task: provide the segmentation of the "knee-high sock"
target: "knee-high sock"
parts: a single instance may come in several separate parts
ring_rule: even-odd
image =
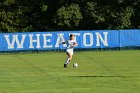
[[[69,64],[70,59],[68,58],[67,58],[64,64]]]

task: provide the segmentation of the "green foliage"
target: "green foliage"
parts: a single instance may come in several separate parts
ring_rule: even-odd
[[[47,11],[48,6],[47,5],[43,5],[42,8],[43,13],[45,11]]]
[[[8,5],[14,4],[15,2],[15,0],[5,0],[3,3],[3,4]]]
[[[80,13],[80,9],[79,5],[75,4],[71,4],[70,6],[62,6],[59,10],[58,8],[57,15],[55,21],[55,23],[59,26],[63,27],[67,27],[69,29],[75,29],[73,28],[79,26],[79,23],[82,18],[83,18],[81,12]]]
[[[90,20],[92,20],[93,19],[96,24],[98,24],[100,22],[104,22],[105,20],[104,16],[105,17],[102,12],[101,14],[100,11],[101,13],[101,9],[97,7],[97,3],[91,2],[87,2],[87,6],[86,11],[87,9],[87,13],[88,15],[86,16],[92,18]]]
[[[31,29],[31,28],[29,29],[28,19],[27,18],[24,14],[25,11],[24,10],[21,6],[14,6],[12,5],[16,5],[15,0],[5,0],[1,6],[0,19],[1,20],[0,23],[0,30],[3,32],[19,32],[30,31]]]
[[[72,0],[24,0],[0,0],[0,31],[3,32],[18,32],[35,31],[39,31],[60,30],[68,30],[97,29],[139,29],[140,27],[140,16],[140,10],[139,12],[140,6],[140,0],[88,0],[82,0],[80,1]]]
[[[133,13],[133,8],[131,7],[127,7],[127,8],[122,10],[122,11],[119,15],[119,17],[117,21],[118,21],[118,26],[116,26],[116,29],[122,29],[129,28],[131,25],[131,17]]]
[[[103,13],[101,8],[99,7],[98,7],[97,3],[93,2],[87,2],[86,9],[87,12],[85,13],[89,14],[86,16],[92,19],[89,20],[92,20],[93,19],[96,24],[101,23],[99,22],[104,22],[105,20],[105,16],[103,14],[105,13]]]
[[[13,11],[15,12],[6,11],[8,12],[4,11],[0,12],[0,17],[1,21],[0,24],[0,29],[4,32],[10,32],[25,31],[30,31],[31,27],[29,30],[28,28],[28,24],[26,24],[27,22],[22,15],[22,11],[18,10],[19,11]]]

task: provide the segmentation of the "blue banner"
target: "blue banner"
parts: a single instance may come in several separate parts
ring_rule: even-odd
[[[64,49],[68,46],[64,44],[65,45],[60,44],[59,41],[65,41],[69,39],[69,35],[71,34],[75,34],[75,38],[78,44],[78,46],[74,48],[84,49],[91,48],[112,48],[119,47],[132,46],[139,47],[140,45],[140,30],[87,30],[83,31],[73,31],[55,32],[39,32],[21,33],[1,33],[0,36],[0,51],[9,51],[28,50],[51,50]]]

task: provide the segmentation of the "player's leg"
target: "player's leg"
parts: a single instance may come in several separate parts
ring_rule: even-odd
[[[69,64],[71,60],[72,60],[73,54],[73,49],[69,54],[68,59],[69,57]]]
[[[73,54],[71,53],[73,52],[71,52],[67,54],[68,56],[68,63],[66,64],[69,64],[72,59]]]
[[[68,57],[65,62],[64,64],[64,68],[65,66],[66,68],[68,63],[69,65],[71,58],[72,60],[73,52],[69,50],[68,49],[66,55],[67,53]]]
[[[71,58],[72,60],[72,56],[68,51],[67,54],[68,56],[64,64],[64,67],[68,67],[67,66],[70,62]]]

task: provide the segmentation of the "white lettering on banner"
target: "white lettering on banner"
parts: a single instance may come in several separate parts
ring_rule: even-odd
[[[100,41],[105,45],[103,46],[108,46],[108,43],[107,38],[108,32],[103,32],[104,36],[104,40],[103,38],[99,32],[94,33],[96,34],[96,37],[97,41],[96,46],[101,46]]]
[[[37,48],[41,48],[40,43],[40,34],[36,34],[36,38],[38,39],[34,40],[33,39],[33,34],[29,34],[30,40],[30,44],[29,48],[34,48],[33,43],[37,43],[36,49]]]
[[[65,41],[64,36],[64,34],[62,32],[61,34],[57,34],[57,38],[56,42],[55,47],[59,47],[59,46],[60,42],[59,44],[60,41],[63,42]],[[67,45],[65,44],[63,44],[63,47],[67,47]]]
[[[40,34],[37,33],[33,34],[18,34],[14,35],[8,34],[9,35],[4,35],[5,42],[7,43],[8,47],[8,49],[13,49],[24,48],[28,49],[29,47],[29,49],[34,48],[59,48],[61,47],[59,41],[64,42],[65,40],[64,35],[65,37],[65,34],[63,33],[54,33],[56,34],[50,33],[46,33]],[[82,43],[84,47],[91,48],[94,46],[97,47],[102,45],[104,46],[108,46],[108,32],[93,32],[95,33],[91,32],[92,33],[88,32],[80,33],[80,32],[78,33],[74,32],[76,33],[69,32],[71,33],[66,33],[66,36],[67,35],[74,34],[77,41],[79,43],[79,47],[82,47],[80,46]],[[67,45],[65,44],[63,44],[62,47],[67,47]],[[52,35],[56,35],[55,37]],[[26,39],[26,43],[25,41]]]
[[[91,33],[84,33],[83,36],[83,45],[87,47],[91,47],[93,44],[93,34]],[[87,36],[89,36],[89,41],[90,41],[88,45],[86,41],[87,41]]]
[[[13,39],[12,37],[12,42],[10,42],[9,35],[4,35],[5,38],[8,46],[8,49],[14,49],[15,47],[14,48],[15,42],[17,44],[17,48],[23,48],[23,46],[26,35],[22,35],[22,37],[21,41],[19,41],[18,36],[19,35],[12,35]]]
[[[51,45],[47,45],[48,42],[51,42],[51,39],[47,39],[47,37],[52,37],[52,34],[43,34],[44,43],[43,48],[51,48],[53,46]]]

